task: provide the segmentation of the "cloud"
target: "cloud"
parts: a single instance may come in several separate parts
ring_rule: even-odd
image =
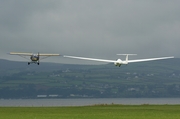
[[[116,53],[133,53],[140,54],[136,57],[151,57],[175,55],[176,57],[180,57],[179,52],[178,54],[180,39],[179,41],[180,35],[179,33],[180,29],[179,1],[174,0],[170,1],[166,0],[162,1],[145,1],[141,0],[137,1],[129,0],[121,0],[123,1],[115,0],[110,1],[108,0],[93,0],[89,1],[79,0],[75,1],[71,0],[33,0],[29,1],[17,0],[13,0],[9,1],[0,1],[0,35],[1,41],[0,45],[1,53],[0,58],[8,58],[10,57],[3,54],[11,51],[57,53],[69,55],[72,55],[101,58],[117,58]],[[65,61],[56,59],[56,62],[67,62]]]

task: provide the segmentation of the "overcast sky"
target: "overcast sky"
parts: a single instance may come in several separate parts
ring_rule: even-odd
[[[19,60],[25,60],[17,56],[11,56],[7,54],[12,51],[21,52],[59,53],[65,55],[70,55],[100,58],[113,59],[118,59],[117,53],[132,53],[139,54],[134,58],[145,58],[167,56],[174,56],[178,58],[180,57],[179,51],[180,51],[180,0],[0,0],[0,59]],[[66,61],[62,58],[52,58],[43,61],[49,61],[63,63],[71,63],[75,61],[71,59]]]

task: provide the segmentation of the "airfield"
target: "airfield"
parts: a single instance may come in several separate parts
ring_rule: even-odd
[[[65,107],[0,107],[1,116],[1,119],[179,119],[180,117],[180,105],[129,105],[115,105],[113,104],[109,105],[103,104],[101,105],[85,106]]]
[[[180,111],[179,98],[105,98],[98,98],[100,99],[93,98],[89,98],[87,99],[8,99],[10,100],[2,99],[0,101],[0,107],[1,117],[4,119],[25,119],[61,119],[146,119],[179,119],[180,117]]]

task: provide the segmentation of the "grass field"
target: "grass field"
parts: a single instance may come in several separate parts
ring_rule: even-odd
[[[0,107],[0,119],[180,119],[180,105],[98,105],[96,106],[92,106],[72,107]]]

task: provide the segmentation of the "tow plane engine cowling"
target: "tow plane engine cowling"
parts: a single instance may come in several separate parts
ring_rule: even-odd
[[[115,66],[119,66],[120,67],[122,63],[122,61],[123,60],[119,59],[115,62],[114,61]]]

